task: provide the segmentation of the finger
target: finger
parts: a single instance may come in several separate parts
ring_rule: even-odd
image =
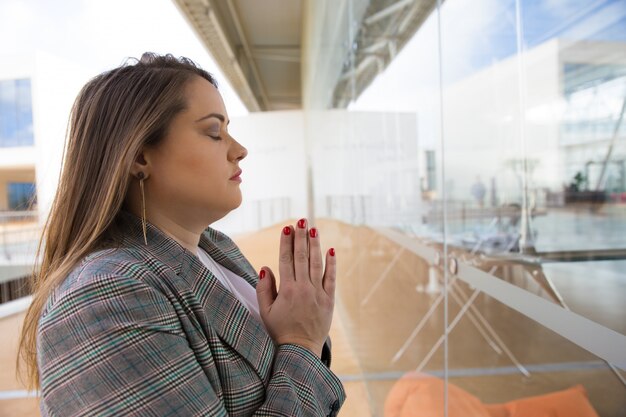
[[[287,285],[295,280],[293,249],[294,243],[294,228],[290,225],[284,227],[281,232],[279,255],[279,272],[281,280],[281,284],[287,284]]]
[[[307,223],[306,219],[301,219],[297,222],[297,226],[295,229],[294,244],[294,248],[293,252],[295,276],[296,281],[301,280],[306,280],[310,281],[309,272],[308,236]]]
[[[330,297],[334,299],[335,294],[336,282],[336,273],[337,269],[336,256],[334,248],[330,248],[327,252],[326,257],[326,264],[323,281],[323,287],[325,291]]]
[[[322,287],[323,271],[323,264],[321,250],[321,246],[318,229],[313,226],[309,231],[309,272],[311,280],[316,287]]]
[[[259,280],[256,287],[256,291],[259,308],[260,313],[263,315],[270,310],[273,303],[276,297],[275,281],[271,269],[267,267],[263,267],[259,274]]]
[[[266,278],[270,278],[270,287],[272,291],[272,300],[275,301],[277,297],[278,293],[277,288],[277,284],[276,280],[275,275],[272,270],[268,267],[264,267],[261,269],[265,269],[266,273],[267,273]]]
[[[277,284],[275,276],[272,270],[268,268],[267,268],[269,276],[267,277],[271,278],[271,284],[272,294],[273,300],[276,300],[278,293],[277,288]]]

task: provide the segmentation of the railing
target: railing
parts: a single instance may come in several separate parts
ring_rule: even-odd
[[[459,305],[460,309],[455,318],[451,320],[445,332],[417,368],[419,371],[443,341],[444,336],[451,331],[463,315],[467,314],[482,335],[488,339],[493,349],[504,351],[521,373],[528,376],[528,371],[506,347],[473,307],[473,301],[480,292],[484,293],[604,360],[616,377],[626,386],[626,380],[618,370],[626,371],[626,336],[571,311],[550,279],[542,272],[540,259],[520,254],[504,254],[493,256],[476,255],[465,250],[448,247],[447,254],[442,249],[390,228],[375,228],[376,231],[399,245],[398,251],[409,251],[421,257],[442,276],[446,274],[449,279],[438,286],[442,292],[438,302],[443,302],[443,291],[447,291],[453,301]],[[403,354],[410,342],[417,337],[425,322],[432,314],[434,307],[432,307],[398,352],[394,360]],[[466,294],[453,285],[458,281],[466,282],[473,291],[471,295]],[[505,267],[508,271],[503,278],[494,274],[497,270]],[[386,276],[382,275],[369,292],[375,291]],[[524,286],[517,282],[507,282],[523,280]],[[368,294],[366,300],[372,295]]]
[[[401,195],[358,195],[327,195],[320,201],[324,201],[324,205],[319,207],[318,217],[328,217],[346,222],[354,225],[361,224],[391,225],[400,224],[406,224],[419,222],[428,205],[416,194],[407,196]]]
[[[252,201],[250,205],[251,211],[252,213],[256,213],[255,220],[257,229],[267,227],[285,219],[289,218],[291,211],[291,200],[285,196],[276,198]]]
[[[28,295],[29,291],[26,281],[32,271],[35,260],[36,251],[41,229],[38,223],[38,213],[34,211],[6,211],[0,213],[0,304],[8,302]]]

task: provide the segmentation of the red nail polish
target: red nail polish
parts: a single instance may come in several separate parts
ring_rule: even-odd
[[[317,229],[315,228],[311,228],[309,232],[310,233],[310,237],[313,238],[317,237]]]
[[[330,248],[329,250],[330,256],[334,256],[333,257],[335,256],[335,252],[334,248]]]
[[[259,276],[260,274],[260,279],[264,279],[265,275],[266,275],[266,271],[265,270],[261,270]]]
[[[283,233],[286,235],[290,235],[291,231],[291,228],[288,226],[287,226],[283,228]]]
[[[297,222],[297,226],[302,229],[304,229],[306,226],[306,219],[301,219]]]

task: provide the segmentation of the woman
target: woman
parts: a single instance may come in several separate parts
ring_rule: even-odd
[[[330,370],[327,340],[334,303],[336,260],[332,248],[322,257],[318,230],[308,227],[305,219],[283,229],[280,239],[280,293],[273,272],[265,266],[258,276],[231,239],[208,226],[241,204],[239,163],[248,152],[228,132],[228,116],[213,77],[186,59],[145,53],[139,61],[104,73],[91,80],[81,91],[72,110],[63,173],[42,240],[43,260],[36,277],[33,302],[26,316],[22,338],[22,354],[28,367],[30,384],[41,389],[41,408],[43,416],[227,416],[335,416],[345,397],[341,383]]]

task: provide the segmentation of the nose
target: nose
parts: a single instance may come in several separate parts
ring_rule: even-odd
[[[240,161],[244,159],[247,155],[248,154],[248,150],[233,138],[231,136],[232,140],[232,144],[231,148],[230,155],[233,160]]]

